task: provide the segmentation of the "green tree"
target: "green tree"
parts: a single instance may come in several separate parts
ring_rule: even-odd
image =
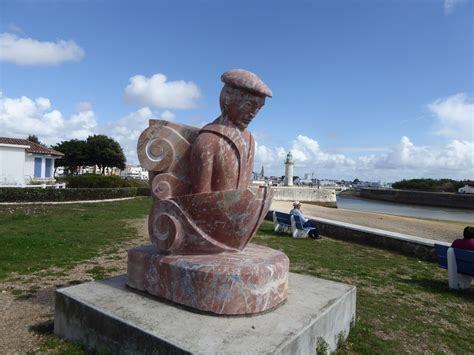
[[[68,141],[64,141],[52,147],[54,149],[64,154],[64,156],[58,160],[55,164],[57,166],[63,166],[67,172],[67,174],[76,174],[78,167],[82,166],[87,165],[88,161],[88,154],[87,146],[86,142],[82,140],[73,139]]]
[[[113,139],[104,135],[95,135],[88,137],[86,142],[87,146],[87,163],[90,165],[97,165],[100,169],[103,176],[106,167],[116,167],[120,169],[125,169],[125,156],[121,147],[120,144]]]
[[[451,179],[429,179],[422,178],[420,179],[415,179],[403,180],[396,182],[391,186],[396,189],[415,190],[420,191],[443,192],[456,192],[461,187],[465,185],[470,185],[474,182],[469,180],[464,180],[458,181]]]
[[[38,137],[36,135],[32,134],[30,134],[27,138],[28,141],[39,144],[43,145],[44,144],[40,142]]]

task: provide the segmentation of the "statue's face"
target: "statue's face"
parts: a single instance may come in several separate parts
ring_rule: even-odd
[[[236,127],[242,130],[246,129],[249,124],[264,104],[265,100],[265,97],[255,95],[241,91],[240,93],[230,98],[225,112],[228,119],[230,119]]]

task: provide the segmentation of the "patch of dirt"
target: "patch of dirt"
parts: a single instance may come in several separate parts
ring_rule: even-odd
[[[132,247],[149,243],[147,228],[147,218],[128,222],[138,231],[136,237],[118,246],[119,251],[108,254],[106,249],[98,256],[67,270],[55,268],[40,271],[30,275],[17,275],[13,274],[5,281],[0,283],[0,354],[20,354],[37,351],[44,338],[52,333],[52,323],[54,315],[55,289],[94,280],[91,269],[95,266],[100,266],[100,270],[109,277],[126,273],[127,262],[127,250]]]

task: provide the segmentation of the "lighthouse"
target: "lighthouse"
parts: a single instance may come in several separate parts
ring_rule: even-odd
[[[287,155],[285,162],[285,176],[284,185],[287,186],[293,186],[293,157],[290,150],[290,152]]]

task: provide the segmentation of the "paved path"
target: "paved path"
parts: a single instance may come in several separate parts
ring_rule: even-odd
[[[449,242],[462,237],[463,230],[467,224],[462,222],[441,221],[391,215],[378,213],[353,211],[343,209],[329,208],[303,203],[301,208],[306,217],[312,216],[329,219],[379,229],[431,239]],[[291,202],[285,201],[273,201],[271,208],[272,209],[284,212],[289,212],[292,207]]]
[[[50,205],[65,204],[77,204],[92,203],[113,202],[133,199],[136,197],[126,197],[124,198],[105,199],[101,200],[93,200],[71,201],[49,201],[27,202],[0,202],[0,206],[3,205],[31,205],[46,204]]]

